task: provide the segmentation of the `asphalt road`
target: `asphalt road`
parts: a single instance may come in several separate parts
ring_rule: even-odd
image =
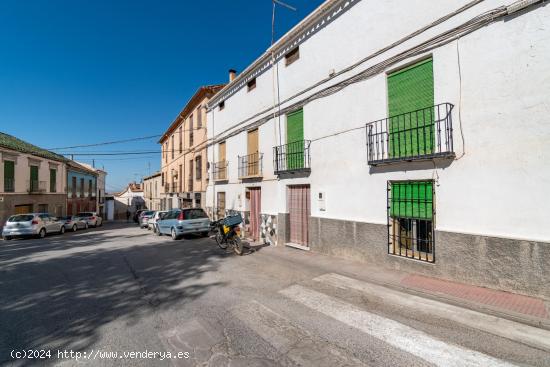
[[[337,263],[318,255],[282,247],[262,247],[241,257],[220,250],[212,239],[190,237],[180,241],[155,236],[134,226],[111,225],[100,228],[43,239],[0,241],[0,365],[24,365],[35,363],[52,365],[133,366],[297,366],[550,366],[550,353],[538,348],[446,318],[445,311],[433,313],[415,305],[410,296],[393,292],[391,300],[384,297],[384,290],[352,277]],[[43,359],[13,359],[12,355],[36,350],[31,355],[47,357]]]

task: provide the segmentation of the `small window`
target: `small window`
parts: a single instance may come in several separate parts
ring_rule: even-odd
[[[220,102],[218,106],[220,111],[224,109],[225,107],[225,101],[221,101],[223,102]]]
[[[388,181],[388,223],[389,245],[388,252],[391,254],[434,263],[434,222],[435,218],[433,181]]]
[[[296,61],[300,58],[299,47],[296,47],[296,48],[292,50],[285,55],[285,58],[286,66],[288,66]]]
[[[251,80],[247,83],[248,91],[249,92],[256,88],[256,78],[255,78]]]

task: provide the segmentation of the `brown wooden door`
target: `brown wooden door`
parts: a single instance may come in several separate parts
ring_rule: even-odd
[[[260,239],[261,219],[261,188],[249,188],[250,194],[250,234],[253,240],[257,241]]]
[[[259,148],[258,133],[258,129],[253,129],[255,130],[248,131],[247,138],[247,152],[248,156],[246,161],[247,169],[246,176],[254,176],[258,175],[258,166],[259,162],[258,157]]]
[[[225,142],[221,142],[220,144],[219,142],[218,153],[218,158],[219,156],[218,164],[220,165],[218,174],[218,178],[222,180],[223,180],[227,178],[226,173],[226,162],[225,164],[226,158],[226,144]]]
[[[217,217],[218,219],[226,217],[225,216],[225,192],[218,192],[217,195]]]
[[[309,185],[297,185],[288,187],[287,201],[290,220],[290,242],[296,244],[304,246],[308,246],[308,223],[310,215],[310,189]]]

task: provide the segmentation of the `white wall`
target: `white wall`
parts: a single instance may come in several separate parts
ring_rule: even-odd
[[[405,179],[436,179],[436,229],[494,236],[550,241],[550,227],[546,225],[546,208],[550,206],[550,126],[548,122],[550,85],[550,6],[543,6],[521,15],[496,22],[460,39],[458,45],[462,82],[459,77],[457,43],[453,42],[431,51],[434,62],[435,103],[453,102],[454,150],[459,158],[443,169],[398,170],[389,168],[384,172],[373,172],[367,163],[365,129],[316,141],[311,144],[312,171],[309,178],[262,182],[262,213],[286,212],[286,184],[311,184],[313,216],[386,224],[386,189],[388,180]],[[392,0],[383,3],[363,0],[340,18],[300,46],[300,59],[288,67],[280,66],[282,99],[326,77],[330,69],[339,70],[461,6],[469,1],[425,1],[407,2]],[[325,98],[304,105],[304,139],[315,139],[364,124],[387,116],[386,74],[379,74]],[[271,70],[258,79],[256,89],[248,94],[245,87],[227,100],[223,112],[216,109],[208,114],[209,136],[215,135],[273,103]],[[226,208],[236,208],[237,195],[243,195],[245,185],[238,185],[236,155],[246,153],[246,132],[227,140],[229,185],[216,185],[216,191],[226,191]],[[363,69],[488,10],[513,1],[489,0],[363,65]],[[264,178],[273,180],[272,147],[277,144],[276,123],[272,121],[260,126],[260,145],[264,153]],[[319,211],[316,196],[319,191],[326,192],[326,211]],[[209,160],[216,161],[217,151],[210,147]],[[213,192],[210,186],[206,205],[211,207]],[[466,143],[463,148],[461,132]]]

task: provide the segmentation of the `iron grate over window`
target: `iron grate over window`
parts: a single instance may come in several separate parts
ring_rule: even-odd
[[[216,181],[224,181],[228,179],[227,173],[228,161],[220,161],[212,164],[212,172],[213,180]]]
[[[448,102],[371,122],[366,124],[368,165],[376,165],[396,162],[438,158],[454,158],[452,116],[453,105]]]
[[[388,181],[387,187],[388,253],[394,255],[406,257],[428,262],[435,262],[435,193],[432,179],[423,181]]]

